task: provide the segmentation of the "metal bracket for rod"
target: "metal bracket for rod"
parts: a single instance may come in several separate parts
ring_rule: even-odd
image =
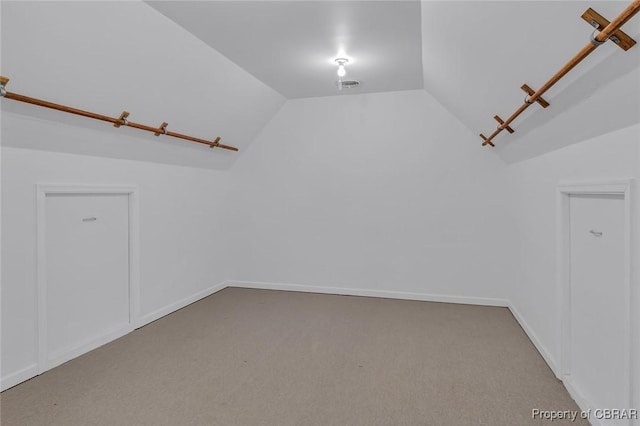
[[[500,125],[499,127],[504,129],[508,131],[511,135],[512,133],[513,135],[514,131],[510,126],[504,126],[504,121],[497,115],[495,115],[494,118]]]
[[[522,90],[526,92],[529,96],[533,96],[536,92],[530,87],[526,84],[523,84],[521,87]],[[543,98],[539,96],[536,100],[543,108],[547,108],[550,104]],[[527,98],[525,98],[525,102],[529,104],[532,102],[529,102]]]
[[[482,144],[482,146],[489,145],[493,147],[495,147],[495,146],[491,141],[487,139],[487,137],[482,134],[480,134],[480,137],[485,141]]]
[[[167,128],[168,124],[167,122],[163,122],[161,126],[159,128],[157,133],[156,131],[153,135],[158,136],[162,134],[166,135],[167,133],[166,126]]]
[[[119,117],[119,119],[118,117],[119,122],[113,124],[114,127],[118,128],[123,125],[126,126],[128,125],[128,121],[127,118],[130,114],[129,112],[125,111],[123,111]]]
[[[590,40],[591,44],[597,47],[605,43],[606,43],[607,40],[606,39],[602,41],[597,40],[596,36],[597,38],[596,32],[598,32],[598,30],[596,29],[591,33],[590,38]]]
[[[591,8],[588,8],[581,17],[598,31],[602,31],[610,22]],[[617,29],[609,38],[612,42],[622,49],[628,51],[637,42],[621,30]],[[593,33],[591,36],[591,44],[598,45],[604,43],[606,41],[596,41]]]
[[[7,83],[8,83],[10,79],[6,77],[2,76],[0,76],[0,97],[4,97],[7,93],[6,87],[5,87]]]

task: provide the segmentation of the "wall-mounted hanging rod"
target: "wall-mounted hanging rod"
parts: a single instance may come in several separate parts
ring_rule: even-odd
[[[590,42],[580,51],[541,87],[535,91],[525,84],[520,88],[527,93],[523,104],[510,116],[504,121],[497,114],[494,118],[499,124],[494,132],[489,137],[479,134],[483,141],[482,145],[494,146],[493,138],[505,129],[511,134],[515,131],[508,125],[533,103],[537,101],[544,109],[550,104],[542,98],[543,94],[599,46],[609,39],[625,51],[631,48],[637,42],[619,29],[640,11],[640,0],[634,0],[611,23],[590,8],[581,17],[596,29],[599,33],[594,37],[592,33]]]
[[[234,151],[238,151],[238,148],[220,143],[220,137],[216,137],[213,141],[209,141],[202,139],[170,131],[167,130],[168,123],[164,122],[160,127],[153,127],[133,122],[128,120],[129,112],[123,112],[119,118],[115,118],[62,105],[6,91],[6,86],[10,79],[0,75],[0,96],[5,98],[61,111],[111,123],[116,127],[125,126],[147,131],[154,133],[155,136],[165,135],[207,145],[212,148],[220,148]]]

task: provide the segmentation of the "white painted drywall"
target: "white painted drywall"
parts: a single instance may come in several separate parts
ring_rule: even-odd
[[[140,247],[141,317],[152,318],[227,279],[333,286],[468,297],[502,298],[511,281],[509,233],[502,232],[509,222],[505,167],[490,151],[466,145],[467,131],[423,90],[381,94],[309,99],[289,102],[231,172],[209,170],[12,148],[21,143],[40,143],[45,140],[81,141],[101,139],[108,144],[113,137],[98,130],[8,113],[3,114],[3,158],[3,216],[2,335],[3,377],[28,369],[36,360],[35,183],[136,184],[140,189]],[[133,142],[131,136],[121,135],[123,143]]]
[[[2,143],[16,147],[75,153],[211,168],[226,168],[232,164],[284,102],[282,96],[147,4],[139,1],[111,2],[22,2],[2,1],[2,74],[11,78],[7,90],[14,92],[114,117],[126,110],[130,112],[129,120],[151,126],[160,126],[163,121],[169,122],[169,130],[209,140],[221,136],[223,143],[240,147],[240,154],[168,137],[156,137],[151,133],[129,128],[116,129],[111,124],[6,100],[2,102],[2,110],[92,129],[101,130],[92,139],[79,140],[73,133],[59,139],[45,138],[10,138]],[[121,135],[132,135],[124,140]]]
[[[225,142],[247,148],[238,155],[208,149],[100,123],[3,101],[2,134],[2,377],[28,370],[36,362],[35,213],[35,183],[136,184],[140,189],[140,223],[141,311],[144,318],[155,318],[227,279],[472,297],[508,298],[552,361],[557,358],[555,268],[555,186],[562,180],[639,177],[638,125],[506,167],[492,150],[480,148],[476,132],[471,132],[423,90],[288,101],[260,134],[260,130],[283,103],[283,98],[151,8],[139,2],[2,3],[2,71],[11,78],[10,90],[114,115],[129,109],[132,120],[147,123],[169,121],[172,129],[203,136],[220,134]],[[590,94],[582,90],[594,75],[586,73],[565,90],[567,100],[584,101]],[[558,132],[541,142],[545,147],[499,152],[509,162],[546,151]],[[611,70],[616,88],[636,67],[632,57]],[[604,121],[595,129],[585,133],[608,131],[621,124]],[[228,168],[232,171],[214,171],[154,163],[169,163],[201,168]],[[638,267],[634,265],[634,297],[638,301]],[[562,130],[571,144],[577,141],[573,130]],[[569,123],[586,122],[577,109]],[[640,385],[640,368],[635,367],[635,383]],[[635,340],[636,359],[640,359],[639,339]],[[621,99],[637,108],[633,97]],[[636,406],[640,406],[640,392],[636,392]],[[637,309],[633,323],[640,323]],[[448,81],[453,73],[441,73]]]
[[[490,151],[468,143],[470,133],[424,90],[289,100],[230,172],[236,189],[231,196],[236,230],[235,255],[243,260],[233,275],[238,280],[447,295],[502,297],[513,279],[505,165]]]
[[[36,310],[36,183],[112,184],[137,185],[139,189],[140,263],[140,283],[141,321],[152,319],[179,307],[180,302],[198,294],[203,294],[229,277],[226,243],[230,239],[228,226],[223,222],[226,196],[229,187],[228,172],[125,160],[118,160],[51,152],[2,147],[2,264],[2,378],[27,368],[37,361]],[[67,125],[43,121],[25,120],[21,117],[3,114],[3,140],[20,137],[59,140],[72,133],[76,138],[89,140],[100,136],[100,132],[82,128],[69,129]],[[83,303],[70,294],[70,300]]]
[[[526,324],[534,332],[541,347],[557,371],[559,356],[558,330],[560,323],[558,316],[558,298],[556,278],[557,257],[556,248],[556,187],[560,183],[640,177],[640,125],[635,125],[581,143],[560,149],[532,159],[508,165],[508,178],[513,205],[517,246],[513,249],[516,256],[517,277],[507,296]],[[637,185],[632,191],[633,202],[632,215],[633,236],[632,241],[632,295],[634,334],[634,360],[640,359],[640,343],[638,337],[640,320],[638,282],[638,214],[638,205]],[[635,407],[640,406],[640,367],[637,363],[633,366],[635,390]]]
[[[141,321],[154,319],[205,293],[227,278],[225,253],[224,198],[229,187],[226,173],[157,164],[162,163],[212,169],[228,169],[285,100],[279,94],[143,2],[2,2],[2,74],[11,78],[8,90],[112,116],[128,109],[131,120],[152,126],[168,120],[170,130],[208,139],[221,135],[223,142],[241,148],[238,154],[125,128],[115,129],[109,124],[9,101],[2,100],[3,251],[2,290],[2,386],[33,375],[36,360],[35,183],[135,184],[140,187],[140,243]]]

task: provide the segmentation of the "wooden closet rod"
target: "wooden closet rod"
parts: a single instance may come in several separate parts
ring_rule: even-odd
[[[238,152],[238,148],[220,143],[220,137],[216,137],[213,141],[209,141],[175,132],[167,130],[168,123],[164,122],[158,128],[137,123],[128,120],[129,112],[124,111],[119,118],[111,117],[62,105],[43,100],[6,91],[6,85],[9,81],[9,78],[0,75],[0,96],[5,98],[56,110],[86,117],[112,123],[115,127],[126,126],[151,132],[156,136],[165,135],[189,141],[207,145],[212,148],[220,148]]]
[[[590,43],[584,47],[554,75],[536,91],[532,89],[526,84],[521,87],[530,97],[525,97],[524,103],[510,116],[504,121],[497,114],[494,118],[499,124],[496,130],[489,137],[479,134],[484,141],[482,145],[494,146],[493,138],[505,129],[511,134],[515,131],[508,125],[533,103],[537,102],[544,108],[550,105],[541,96],[585,58],[599,46],[610,39],[621,48],[626,51],[635,44],[634,40],[619,29],[640,11],[640,0],[633,0],[611,23],[592,9],[588,9],[581,17],[599,31],[595,37],[591,37]]]

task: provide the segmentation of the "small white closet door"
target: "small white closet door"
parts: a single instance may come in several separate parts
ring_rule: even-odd
[[[46,357],[44,369],[52,367],[104,343],[115,336],[123,334],[122,330],[130,327],[129,256],[129,197],[125,194],[49,194],[46,198],[45,246],[46,250]]]
[[[625,213],[624,198],[620,195],[570,195],[571,269],[571,295],[571,380],[575,388],[596,408],[629,408],[625,388],[630,377],[625,364],[625,356],[628,326],[625,306],[628,302],[625,287],[625,237],[624,233]]]

